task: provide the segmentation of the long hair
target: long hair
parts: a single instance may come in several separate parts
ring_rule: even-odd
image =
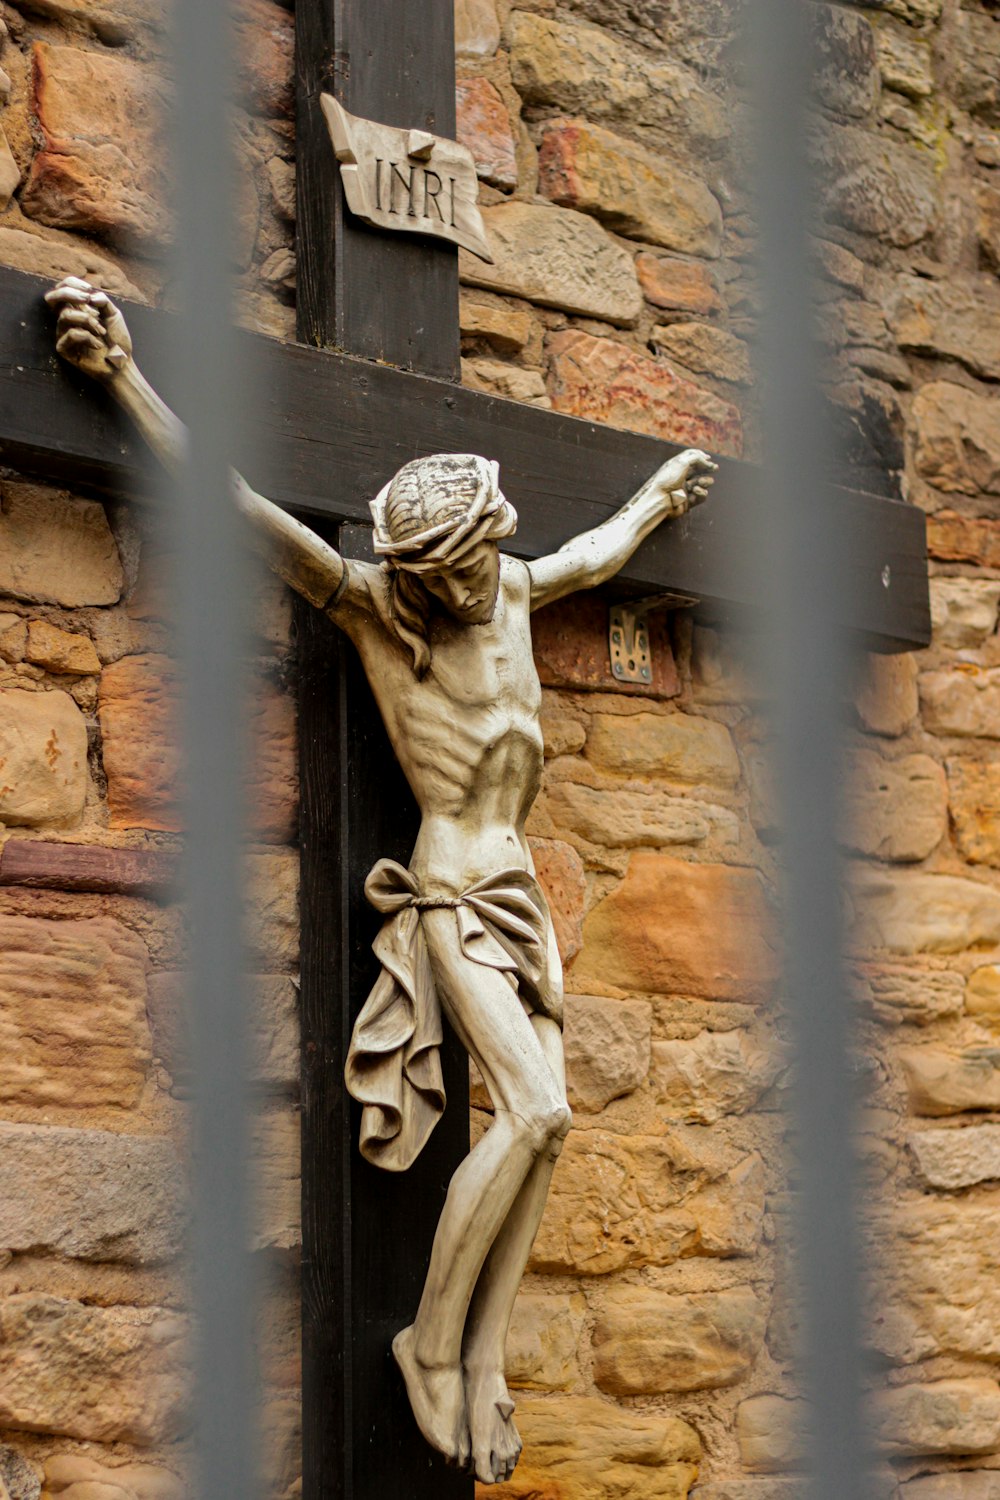
[[[397,635],[412,654],[414,672],[418,679],[423,678],[431,665],[431,650],[428,637],[428,626],[433,600],[416,574],[383,563],[390,575],[390,616]]]

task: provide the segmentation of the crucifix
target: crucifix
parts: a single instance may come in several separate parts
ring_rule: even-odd
[[[666,461],[677,460],[661,487],[659,516],[696,498],[698,463],[666,445],[458,389],[457,263],[453,246],[373,230],[351,215],[319,102],[328,93],[355,116],[425,135],[455,133],[451,0],[377,7],[350,0],[332,6],[301,0],[298,7],[299,347],[254,342],[268,370],[265,424],[276,436],[258,488],[308,522],[315,535],[316,604],[359,610],[376,577],[371,530],[357,525],[373,496],[380,556],[412,562],[443,609],[446,626],[424,644],[448,657],[447,631],[492,630],[496,610],[517,615],[519,587],[544,600],[585,581],[567,539],[601,525]],[[387,913],[425,903],[422,923],[438,948],[437,977],[460,964],[451,952],[459,907],[474,910],[474,878],[510,873],[495,849],[481,871],[437,870],[432,848],[409,888],[399,882],[418,832],[417,811],[352,648],[316,608],[299,612],[303,889],[303,1222],[305,1493],[307,1500],[381,1496],[405,1478],[413,1499],[470,1495],[469,1476],[443,1467],[422,1440],[388,1356],[392,1340],[413,1323],[447,1184],[468,1150],[466,1056],[451,1036],[444,1039],[441,1075],[449,1111],[411,1171],[387,1177],[355,1152],[361,1113],[342,1087],[354,1022],[379,976],[370,948],[380,921],[363,900],[362,883],[377,859],[391,860],[372,889]],[[106,491],[135,483],[135,459],[109,405],[90,404],[55,366],[32,279],[4,273],[0,351],[10,375],[0,391],[0,452],[18,468]],[[927,623],[922,516],[885,496],[845,492],[858,542],[859,576],[851,623],[878,649],[903,649],[926,643]],[[738,563],[721,547],[727,506],[753,504],[753,481],[746,465],[722,464],[713,505],[656,534],[626,563],[625,594],[671,593],[718,608],[742,603]],[[455,572],[427,553],[452,535],[424,494],[446,492],[442,476],[464,496],[460,525],[482,545],[460,598],[452,590]],[[437,1448],[464,1459],[462,1423],[442,1434],[436,1418],[455,1395],[431,1395],[409,1336],[395,1350],[418,1421]],[[504,1478],[517,1452],[496,1370],[485,1403],[494,1434],[478,1437],[480,1478]],[[522,561],[491,571],[506,519],[504,493],[522,514],[514,546]],[[564,1125],[564,1102],[552,1090],[539,1106],[551,1148]],[[139,344],[155,357],[155,314],[128,311]],[[537,1017],[554,1023],[553,972],[535,984]],[[81,334],[107,304],[63,298]],[[518,917],[531,930],[534,891],[513,881]],[[422,608],[411,601],[411,652],[419,669]],[[376,1110],[371,1156],[384,1137]],[[394,490],[393,473],[418,461]],[[448,1012],[462,1027],[461,999]]]

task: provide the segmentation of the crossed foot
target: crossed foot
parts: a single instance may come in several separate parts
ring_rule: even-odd
[[[414,1331],[410,1326],[397,1335],[392,1344],[393,1355],[403,1375],[414,1416],[427,1442],[444,1455],[448,1462],[462,1469],[472,1468],[481,1483],[501,1483],[512,1476],[522,1445],[512,1418],[514,1408],[502,1372],[494,1368],[480,1371],[453,1366],[429,1368],[420,1362],[414,1350]]]

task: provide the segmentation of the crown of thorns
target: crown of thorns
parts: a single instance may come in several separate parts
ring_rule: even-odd
[[[516,511],[499,492],[499,464],[473,454],[442,455],[415,460],[402,467],[371,504],[375,553],[391,561],[395,567],[419,573],[457,565],[480,541],[501,539],[514,533],[517,523]]]

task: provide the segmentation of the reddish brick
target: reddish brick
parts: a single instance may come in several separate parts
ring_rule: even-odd
[[[676,697],[681,689],[670,640],[668,617],[664,612],[653,612],[648,621],[653,673],[651,683],[620,683],[611,673],[608,634],[609,617],[607,601],[585,594],[547,606],[532,616],[532,636],[535,661],[543,686],[605,691],[664,699]]]
[[[457,124],[457,139],[473,153],[478,177],[500,188],[513,189],[517,184],[517,168],[514,138],[507,109],[497,88],[486,77],[459,79],[456,90]]]
[[[583,916],[586,885],[582,861],[578,853],[568,844],[560,840],[548,838],[531,838],[530,844],[537,875],[549,903],[559,952],[564,963],[568,963],[581,949]]]
[[[689,312],[707,316],[720,310],[722,303],[714,278],[705,265],[641,252],[636,258],[636,269],[646,301],[659,308]]]
[[[965,562],[987,567],[1000,568],[1000,521],[964,517],[950,511],[943,511],[928,517],[928,551],[933,558],[944,561]]]

